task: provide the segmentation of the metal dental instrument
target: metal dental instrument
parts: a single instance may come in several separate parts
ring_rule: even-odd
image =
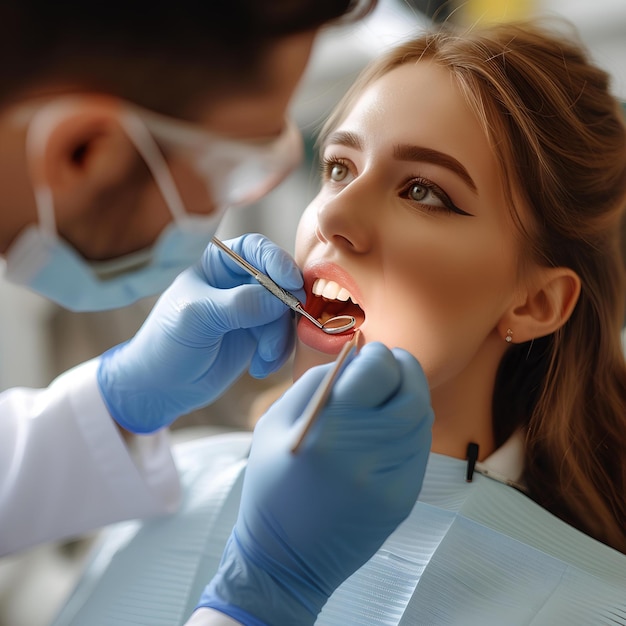
[[[343,315],[333,317],[322,323],[305,311],[301,302],[292,294],[275,283],[269,276],[265,275],[228,247],[216,237],[212,237],[212,243],[214,244],[231,257],[236,263],[250,274],[266,289],[294,311],[304,316],[316,326],[326,333],[331,335],[340,334],[349,330],[355,326],[356,320],[353,316]]]
[[[354,352],[358,351],[358,343],[361,330],[357,329],[350,341],[345,344],[339,354],[332,368],[327,373],[304,410],[303,415],[303,427],[298,437],[291,450],[292,454],[297,453],[306,436],[326,402],[335,381],[342,371],[347,358]]]

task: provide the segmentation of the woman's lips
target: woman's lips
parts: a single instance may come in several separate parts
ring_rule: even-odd
[[[305,345],[322,352],[329,354],[337,354],[346,342],[352,338],[354,331],[365,322],[365,314],[363,309],[351,300],[360,297],[355,295],[358,291],[353,279],[343,270],[333,264],[325,263],[319,263],[314,266],[305,267],[304,273],[306,297],[305,310],[322,323],[333,317],[343,315],[353,316],[356,320],[355,327],[349,331],[336,335],[328,335],[304,317],[298,322],[298,337]],[[313,294],[314,289],[320,295]]]
[[[356,327],[344,333],[333,335],[327,334],[305,318],[301,317],[297,326],[297,331],[298,339],[304,344],[320,352],[333,355],[338,354],[345,343],[351,339],[354,334]]]
[[[357,284],[350,274],[344,269],[333,263],[321,261],[307,264],[303,269],[304,285],[308,300],[309,296],[313,295],[313,287],[317,279],[323,279],[327,282],[336,283],[339,288],[344,288],[352,297],[353,301],[361,304],[363,299]],[[333,298],[336,297],[333,293]]]

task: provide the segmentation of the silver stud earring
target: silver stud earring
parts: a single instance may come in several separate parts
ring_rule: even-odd
[[[505,340],[507,343],[511,343],[512,341],[512,339],[513,331],[509,328],[507,331],[506,335]]]

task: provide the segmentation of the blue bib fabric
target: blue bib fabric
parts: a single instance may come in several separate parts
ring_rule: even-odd
[[[511,487],[475,473],[473,483],[465,483],[466,462],[431,453],[420,499],[407,519],[387,540],[375,556],[339,587],[323,609],[316,623],[321,626],[423,626],[438,625],[575,626],[626,625],[626,556],[594,540],[559,520]],[[175,515],[155,521],[118,524],[106,531],[78,587],[52,626],[168,625],[184,624],[192,612],[203,589],[216,570],[225,543],[236,518],[246,458],[251,439],[248,433],[235,433],[198,440],[176,446],[175,455],[185,493],[181,509]]]

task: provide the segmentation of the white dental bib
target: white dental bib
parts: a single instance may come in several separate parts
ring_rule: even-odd
[[[315,624],[321,625],[356,626],[495,625],[499,626],[626,625],[626,557],[565,524],[514,489],[476,473],[472,483],[465,483],[466,462],[439,455],[431,454],[420,499],[407,520],[389,538],[375,556],[343,584],[329,600]],[[119,524],[107,531],[85,575],[53,626],[100,626],[137,624],[137,616],[151,626],[183,624],[194,609],[202,591],[217,568],[225,542],[236,519],[246,455],[252,438],[246,432],[197,440],[175,448],[185,496],[178,514],[152,522]]]

